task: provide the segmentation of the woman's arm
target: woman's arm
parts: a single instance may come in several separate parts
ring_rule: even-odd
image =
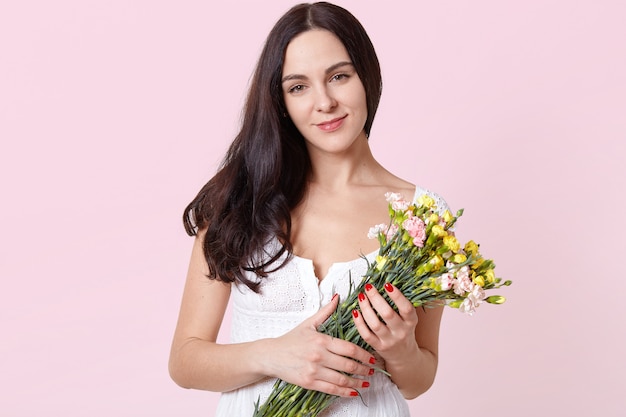
[[[390,285],[384,289],[398,307],[399,313],[395,312],[383,297],[373,287],[365,291],[365,296],[360,299],[360,314],[354,319],[358,330],[362,336],[378,353],[385,361],[386,370],[391,374],[391,378],[406,399],[411,399],[417,397],[428,390],[434,381],[438,362],[438,344],[440,323],[443,310],[443,306],[420,308],[416,308],[394,287]],[[377,312],[384,321],[378,319]]]
[[[222,392],[229,391],[258,381],[266,377],[277,377],[303,387],[341,396],[352,396],[355,388],[362,388],[363,380],[347,377],[338,371],[364,376],[369,374],[369,362],[371,354],[351,343],[318,333],[316,329],[334,310],[338,302],[337,298],[294,329],[281,337],[236,344],[216,344],[217,337],[230,296],[230,285],[207,278],[208,268],[202,250],[202,235],[198,235],[194,243],[178,321],[170,354],[169,369],[172,379],[182,387]]]
[[[216,341],[228,302],[231,288],[229,284],[207,278],[208,267],[204,259],[202,248],[203,233],[196,237],[193,247],[178,320],[170,353],[169,366],[170,375],[175,382],[182,387],[218,391],[227,391],[259,380],[264,377],[256,362],[252,360],[256,355],[254,344],[228,345],[218,345]]]

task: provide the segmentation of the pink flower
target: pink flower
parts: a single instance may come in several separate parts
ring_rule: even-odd
[[[474,285],[473,289],[471,291],[467,296],[475,307],[476,307],[482,303],[486,296],[485,291],[478,285]]]
[[[456,278],[457,278],[454,284],[454,292],[458,295],[463,295],[468,292],[472,291],[475,285],[469,276],[469,268],[466,266],[464,266],[458,270]]]
[[[410,204],[405,200],[401,194],[389,192],[385,194],[386,199],[392,206],[393,210],[398,211],[403,211],[407,210]]]
[[[459,307],[462,312],[472,315],[475,311],[475,310],[482,302],[485,299],[486,295],[483,289],[479,285],[475,285],[471,291],[467,296],[467,297]]]
[[[390,240],[397,232],[399,228],[397,224],[393,223],[389,228],[386,233],[387,239]]]
[[[418,247],[423,247],[423,244],[426,237],[425,228],[425,223],[418,217],[409,216],[403,223],[402,226],[408,233],[413,239],[414,245]]]

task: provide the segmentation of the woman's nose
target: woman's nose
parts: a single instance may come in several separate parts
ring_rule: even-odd
[[[328,112],[334,109],[336,105],[336,101],[329,92],[326,88],[322,88],[317,91],[316,96],[316,110],[319,112]]]

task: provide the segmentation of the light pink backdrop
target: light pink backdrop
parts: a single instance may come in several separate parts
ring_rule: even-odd
[[[167,357],[192,241],[184,233],[180,219],[183,208],[213,172],[236,129],[246,85],[266,33],[293,1],[270,2],[22,0],[0,3],[0,271],[0,414],[7,416],[212,416],[218,394],[179,389],[167,376]],[[338,1],[352,11],[369,31],[382,62],[385,87],[371,142],[378,159],[403,177],[441,193],[454,209],[467,209],[458,227],[460,238],[480,241],[485,254],[497,260],[499,274],[516,282],[503,292],[510,300],[501,307],[485,306],[472,319],[448,310],[442,323],[440,371],[433,389],[410,404],[416,416],[623,415],[625,362],[623,242],[624,238],[626,113],[626,7],[622,1],[582,0],[368,2]]]

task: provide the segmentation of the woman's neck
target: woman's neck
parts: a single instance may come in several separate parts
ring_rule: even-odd
[[[349,149],[341,153],[326,153],[313,150],[310,150],[311,166],[311,171],[309,182],[328,189],[338,189],[353,184],[369,183],[380,171],[385,169],[374,159],[366,137],[361,138],[363,139],[358,139]]]

